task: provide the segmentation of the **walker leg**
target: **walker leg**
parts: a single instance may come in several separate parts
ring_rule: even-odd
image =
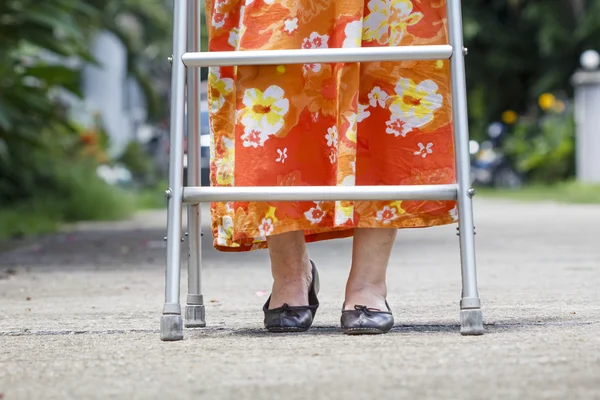
[[[464,61],[464,52],[461,1],[447,1],[449,32],[449,40],[454,50],[451,60],[452,87],[455,153],[457,179],[458,187],[457,199],[459,220],[459,229],[462,275],[462,298],[460,303],[461,311],[461,335],[480,335],[484,333],[481,306],[477,287],[472,197],[475,191],[470,187],[470,159],[468,146],[469,136],[468,130],[466,84]]]
[[[185,327],[206,327],[205,316],[205,309],[201,292],[201,229],[200,208],[199,204],[189,204],[188,209],[188,244],[189,248],[188,259],[188,292],[185,311]],[[200,106],[200,68],[187,68],[187,95],[188,157],[187,180],[189,186],[200,187],[200,140],[201,130],[200,117],[201,113]],[[187,48],[189,52],[201,52],[201,0],[188,0],[188,14],[187,31],[188,35]]]
[[[162,315],[160,336],[163,341],[183,340],[183,327],[180,303],[180,266],[182,207],[183,166],[184,99],[185,79],[185,67],[180,57],[186,51],[186,26],[187,0],[177,0],[174,4],[173,66],[172,71],[171,94],[170,154],[169,165],[169,188],[166,193],[168,207],[167,216],[167,248],[165,294],[165,302]]]

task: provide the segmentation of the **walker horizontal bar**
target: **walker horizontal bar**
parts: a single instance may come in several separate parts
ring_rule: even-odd
[[[182,61],[188,67],[205,67],[224,66],[257,65],[300,64],[348,62],[391,61],[418,60],[434,60],[449,59],[453,52],[452,45],[427,45],[421,46],[371,47],[347,48],[334,48],[278,50],[242,51],[200,52],[190,52],[182,54]]]
[[[230,187],[183,187],[183,203],[189,203],[233,201],[350,201],[373,200],[456,200],[458,187],[455,183],[441,185],[417,185],[395,186],[306,186]]]

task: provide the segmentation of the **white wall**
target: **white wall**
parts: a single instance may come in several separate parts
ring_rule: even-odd
[[[111,140],[111,145],[109,152],[111,156],[118,155],[125,147],[129,140],[136,139],[136,132],[139,127],[146,119],[146,110],[144,98],[136,82],[127,76],[127,65],[126,50],[116,36],[109,32],[101,32],[92,43],[91,52],[99,62],[98,66],[90,65],[85,67],[82,76],[82,91],[84,98],[85,107],[88,112],[99,112]]]
[[[600,71],[586,72],[581,71],[574,76],[575,91],[576,144],[576,172],[577,180],[584,183],[600,184]]]

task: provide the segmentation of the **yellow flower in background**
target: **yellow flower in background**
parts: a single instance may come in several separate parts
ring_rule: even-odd
[[[503,113],[501,118],[504,123],[508,125],[512,125],[513,124],[517,121],[518,117],[518,115],[515,111],[511,110],[508,110]]]
[[[549,93],[544,93],[539,97],[538,102],[539,105],[542,110],[547,111],[553,109],[557,101],[557,100],[554,95],[553,95]]]

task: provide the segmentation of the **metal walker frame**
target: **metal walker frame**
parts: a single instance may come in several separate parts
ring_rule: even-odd
[[[410,46],[363,48],[346,48],[252,51],[200,52],[201,0],[174,0],[174,29],[172,62],[169,185],[165,193],[168,206],[165,301],[160,330],[161,341],[183,340],[183,322],[180,303],[180,271],[182,236],[182,205],[188,204],[188,291],[185,310],[185,327],[205,327],[205,311],[201,289],[200,202],[244,201],[421,200],[457,200],[459,223],[458,229],[462,270],[462,297],[460,303],[460,330],[462,335],[482,335],[484,330],[481,306],[477,288],[472,198],[475,193],[470,186],[470,161],[464,57],[466,50],[463,45],[461,0],[447,0],[449,35],[449,45]],[[366,186],[344,187],[337,186],[267,187],[200,187],[200,67],[251,65],[417,60],[436,60],[451,59],[452,105],[457,183],[440,185],[388,186]],[[188,139],[188,186],[183,187],[183,143],[185,96],[187,96]]]

